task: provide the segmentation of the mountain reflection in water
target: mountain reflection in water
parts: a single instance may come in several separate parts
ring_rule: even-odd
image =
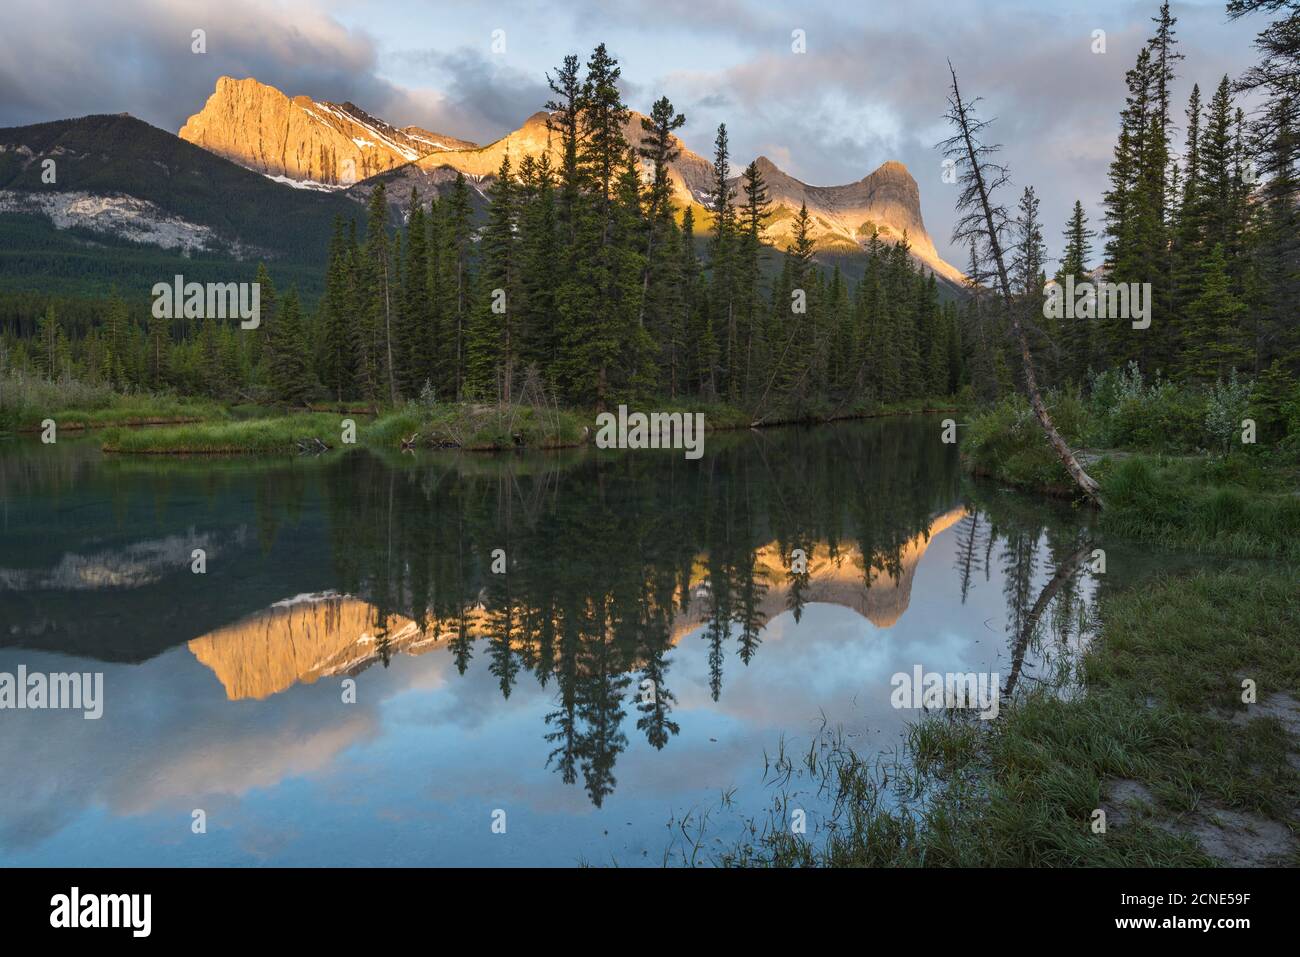
[[[357,862],[570,862],[589,853],[646,854],[667,816],[731,786],[744,785],[746,807],[761,807],[764,753],[824,721],[849,727],[864,748],[890,748],[913,715],[889,708],[889,675],[918,663],[931,670],[999,670],[1006,685],[1035,679],[1078,645],[1098,586],[1077,561],[1090,536],[1077,514],[964,480],[934,416],[708,436],[704,459],[689,463],[671,452],[384,456],[361,451],[309,460],[144,462],[103,457],[88,443],[0,450],[4,537],[0,549],[0,671],[16,666],[106,671],[107,713],[98,723],[6,715],[0,729],[0,763],[21,763],[30,773],[0,781],[0,863],[321,862],[311,833],[345,834]],[[175,814],[229,800],[257,823],[197,846],[167,838]],[[486,803],[514,801],[536,820],[513,845],[483,843],[473,826]],[[189,544],[209,549],[206,575],[190,572]],[[340,703],[340,681],[357,678],[357,705]],[[23,746],[29,734],[51,745],[37,760]],[[629,829],[616,841],[592,810]],[[435,837],[412,840],[412,820]]]

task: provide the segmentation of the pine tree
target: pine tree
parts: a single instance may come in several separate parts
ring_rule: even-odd
[[[439,274],[436,284],[439,302],[435,305],[441,317],[442,340],[439,358],[442,376],[448,384],[446,391],[452,398],[460,398],[463,390],[465,337],[470,305],[470,291],[472,287],[471,260],[472,233],[471,210],[468,186],[462,173],[458,172],[449,195],[438,204],[442,214],[439,226],[440,240],[437,258]]]
[[[261,320],[259,326],[252,334],[252,346],[250,350],[250,360],[253,364],[255,381],[261,386],[265,385],[269,377],[267,370],[269,360],[266,354],[266,345],[270,337],[270,331],[278,314],[279,305],[277,292],[264,262],[259,262],[254,281],[259,286],[259,307]]]
[[[671,195],[671,183],[669,177],[669,164],[681,155],[673,134],[685,124],[685,116],[676,112],[667,97],[662,97],[653,104],[650,116],[641,118],[640,124],[644,135],[642,143],[637,149],[637,155],[651,165],[651,181],[645,214],[647,224],[645,262],[642,285],[642,300],[639,324],[644,326],[646,301],[650,298],[650,282],[658,260],[671,260],[673,251],[667,234],[672,222]]]
[[[562,262],[559,238],[554,174],[547,153],[538,160],[526,155],[521,167],[519,224],[520,294],[522,300],[517,314],[521,340],[520,355],[524,363],[535,364],[549,380],[553,378],[558,355],[559,343],[555,319],[555,270]]]
[[[1040,203],[1032,187],[1026,187],[1021,195],[1014,226],[1014,237],[1011,252],[1012,287],[1019,300],[1016,306],[1020,312],[1020,321],[1026,329],[1040,330],[1037,355],[1039,377],[1050,386],[1055,380],[1056,364],[1049,358],[1057,352],[1059,336],[1053,320],[1045,317],[1042,308],[1044,301],[1043,265],[1046,253],[1038,212]]]
[[[756,354],[767,349],[761,310],[760,282],[762,277],[761,262],[764,251],[766,222],[771,218],[771,202],[764,177],[757,161],[753,161],[745,168],[742,188],[744,197],[740,223],[741,233],[738,252],[737,287],[737,308],[739,335],[744,351],[740,361],[741,368],[737,376],[743,395],[751,398],[755,383],[753,368]]]
[[[1048,442],[1079,489],[1091,501],[1101,506],[1099,484],[1087,473],[1057,429],[1043,400],[1025,330],[1019,319],[998,227],[1008,219],[1004,208],[996,204],[992,194],[1007,179],[1007,170],[990,159],[997,149],[985,145],[980,136],[989,124],[977,117],[968,102],[962,99],[954,69],[950,65],[951,79],[948,119],[955,131],[943,145],[945,155],[961,164],[959,209],[962,214],[954,228],[953,239],[983,242],[996,269],[1003,308],[1010,324],[1014,340],[1020,351],[1022,371],[1031,406]]]
[[[616,387],[630,398],[654,394],[658,383],[658,369],[655,359],[656,345],[644,323],[643,282],[646,271],[644,237],[650,226],[646,219],[635,151],[629,149],[625,155],[618,182],[618,195],[612,233],[612,244],[615,252],[613,298],[621,330],[622,349],[617,368]]]
[[[1284,96],[1275,100],[1270,109],[1268,121],[1257,126],[1260,171],[1267,177],[1261,189],[1254,249],[1260,286],[1254,309],[1259,320],[1256,344],[1256,369],[1271,368],[1275,362],[1300,377],[1300,321],[1297,317],[1296,303],[1300,301],[1300,97],[1293,98]]]
[[[305,405],[315,391],[299,298],[296,289],[291,288],[285,297],[271,326],[266,349],[269,366],[269,384],[276,400],[292,406]]]
[[[715,372],[718,355],[718,347],[709,316],[707,292],[695,247],[694,218],[692,209],[688,206],[683,215],[680,250],[683,291],[682,317],[678,325],[685,340],[685,354],[682,360],[683,376],[689,389],[706,398],[716,398],[716,383]]]
[[[1232,292],[1224,246],[1220,243],[1213,247],[1205,263],[1201,295],[1190,305],[1189,318],[1190,331],[1185,366],[1188,373],[1205,381],[1227,378],[1233,370],[1246,368],[1252,357],[1243,341],[1242,324],[1246,307]]]
[[[1229,79],[1224,75],[1208,106],[1208,114],[1200,151],[1203,188],[1201,192],[1198,218],[1204,230],[1201,240],[1206,250],[1221,244],[1226,251],[1235,248],[1238,242],[1238,224],[1242,221],[1235,181],[1236,175],[1232,100]]]
[[[111,290],[102,336],[103,351],[99,375],[112,387],[118,389],[125,388],[128,384],[128,348],[130,323],[126,305],[118,295],[115,288]]]
[[[430,356],[428,352],[432,305],[429,288],[428,233],[424,209],[417,190],[413,188],[410,199],[405,244],[405,262],[402,270],[401,321],[398,338],[398,363],[400,391],[407,397],[418,396],[425,382],[429,380]]]
[[[1076,200],[1068,223],[1064,232],[1065,246],[1056,280],[1064,292],[1067,277],[1072,277],[1076,290],[1083,282],[1089,282],[1089,262],[1092,251],[1091,241],[1096,233],[1088,227],[1087,218],[1081,202]],[[1077,317],[1063,319],[1062,333],[1065,375],[1075,383],[1085,383],[1090,369],[1098,367],[1093,348],[1092,319]]]
[[[1171,311],[1174,320],[1181,323],[1191,302],[1198,296],[1201,282],[1200,269],[1204,253],[1204,208],[1202,199],[1201,126],[1201,99],[1199,85],[1194,84],[1185,113],[1187,123],[1182,172],[1182,190],[1175,216],[1172,256],[1173,260],[1172,273],[1173,289]]]
[[[816,347],[816,332],[818,305],[815,286],[814,245],[811,235],[811,219],[804,202],[795,218],[790,241],[786,249],[786,268],[780,284],[786,295],[783,303],[774,304],[774,321],[778,315],[784,347],[773,368],[778,395],[784,401],[793,403],[796,411],[800,411],[806,394],[808,377],[812,370]]]
[[[341,218],[336,217],[330,247],[325,291],[320,308],[320,329],[322,341],[320,372],[320,379],[334,399],[341,402],[346,395],[351,395],[354,387],[355,344],[351,329],[354,320],[352,287],[354,280]]]
[[[172,344],[171,335],[172,320],[151,313],[148,322],[148,343],[147,378],[150,389],[161,390],[167,385],[170,373],[170,357]]]
[[[625,294],[626,270],[631,262],[615,244],[621,176],[630,151],[623,132],[629,116],[618,87],[621,69],[602,43],[589,58],[579,103],[581,136],[577,153],[577,167],[583,188],[574,204],[574,238],[570,253],[570,269],[561,282],[557,305],[563,329],[561,375],[569,400],[605,409],[615,387],[623,334],[628,326],[628,309],[635,320],[636,304]]]
[[[735,317],[735,287],[736,221],[733,203],[734,189],[730,182],[729,140],[725,124],[721,124],[716,134],[712,186],[709,208],[712,219],[713,235],[710,245],[709,265],[711,274],[710,291],[712,327],[722,332],[721,353],[721,371],[722,385],[731,399],[736,399],[740,382],[733,365],[739,348]]]
[[[516,202],[511,163],[508,151],[503,157],[496,179],[490,190],[489,220],[482,237],[478,301],[472,313],[466,345],[465,391],[470,397],[485,398],[496,395],[497,376],[500,372],[501,398],[507,403],[511,402],[513,371],[517,342],[512,335],[514,319],[513,308],[519,298],[516,256]]]
[[[546,103],[548,131],[560,134],[559,200],[557,206],[559,225],[565,237],[567,247],[571,249],[576,242],[577,226],[577,207],[582,186],[578,160],[579,143],[582,135],[581,116],[583,101],[583,87],[579,77],[579,57],[572,54],[565,57],[555,76],[547,75],[548,85],[556,97]]]
[[[66,348],[66,339],[56,314],[54,305],[50,303],[38,325],[37,336],[41,371],[49,382],[58,379],[65,360]]]

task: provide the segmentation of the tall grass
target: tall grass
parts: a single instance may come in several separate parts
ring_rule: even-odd
[[[583,421],[578,414],[563,410],[514,405],[451,403],[425,405],[410,403],[399,410],[380,416],[367,428],[367,441],[381,447],[397,447],[409,440],[419,448],[455,448],[471,450],[500,450],[516,448],[556,448],[576,446],[584,442]]]
[[[41,420],[65,409],[99,410],[106,408],[116,397],[110,388],[67,378],[57,381],[52,381],[17,370],[10,370],[0,375],[0,429],[12,431],[38,426]]]
[[[315,413],[272,418],[179,425],[145,429],[111,428],[104,433],[103,446],[105,452],[143,454],[294,454],[300,452],[300,444],[317,442],[331,448],[341,445],[341,419],[337,414]]]
[[[209,400],[143,393],[121,394],[104,385],[66,377],[53,381],[12,369],[0,378],[0,431],[36,431],[45,419],[53,419],[61,431],[119,425],[135,425],[199,421],[224,418],[228,414],[219,403]]]
[[[1214,863],[1190,834],[1188,825],[1209,804],[1288,824],[1300,799],[1300,774],[1287,760],[1296,743],[1275,717],[1230,721],[1242,708],[1240,675],[1249,674],[1263,695],[1300,688],[1300,592],[1295,587],[1295,566],[1257,573],[1217,572],[1161,581],[1110,596],[1101,607],[1102,633],[1079,662],[1084,694],[1062,697],[1043,685],[1029,685],[1004,706],[997,722],[977,723],[939,713],[911,728],[902,757],[887,765],[869,763],[839,743],[797,783],[837,796],[833,818],[808,836],[791,835],[781,796],[769,821],[749,821],[750,837],[726,849],[719,864],[789,866],[1202,866]],[[1154,804],[1131,810],[1133,820],[1099,834],[1091,827],[1095,810],[1104,806],[1111,781],[1135,780],[1151,793]]]
[[[1119,462],[1107,470],[1101,482],[1106,507],[1102,513],[1102,527],[1117,534],[1162,545],[1231,556],[1300,559],[1300,496],[1291,491],[1261,491],[1236,484],[1222,485],[1207,484],[1200,478],[1204,471],[1203,463],[1136,457]]]

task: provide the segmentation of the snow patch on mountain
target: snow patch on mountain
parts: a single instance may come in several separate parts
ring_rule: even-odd
[[[15,213],[46,216],[58,230],[79,227],[110,235],[116,238],[190,252],[218,247],[231,247],[236,257],[251,251],[225,242],[210,228],[167,213],[153,203],[124,194],[97,194],[81,191],[67,191],[38,193],[0,190],[0,213]]]
[[[262,173],[267,179],[297,189],[302,189],[326,192],[340,191],[348,188],[348,184],[333,184],[310,180],[298,180],[279,174],[274,175]]]

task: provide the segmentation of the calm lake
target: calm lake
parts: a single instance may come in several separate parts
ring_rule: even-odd
[[[0,865],[528,865],[705,863],[785,794],[816,829],[833,810],[813,782],[773,770],[839,738],[861,754],[890,756],[919,712],[891,706],[891,676],[924,671],[996,673],[1002,691],[1047,678],[1090,636],[1096,598],[1152,572],[1152,554],[1095,537],[1086,512],[973,481],[960,472],[955,447],[941,443],[938,415],[709,435],[700,461],[667,451],[483,455],[429,452],[381,457],[363,450],[276,461],[104,457],[92,437],[0,442],[0,673],[102,672],[103,717],[87,721],[80,710],[0,710]],[[1105,546],[1106,574],[1090,569],[1092,548]]]

